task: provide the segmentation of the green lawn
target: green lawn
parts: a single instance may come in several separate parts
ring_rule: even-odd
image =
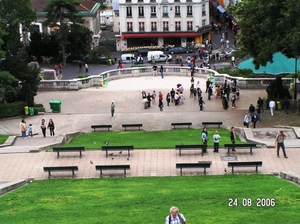
[[[93,132],[81,135],[72,139],[70,143],[65,146],[83,146],[88,149],[98,149],[105,145],[104,142],[109,142],[109,145],[133,145],[135,149],[165,149],[174,148],[175,145],[180,144],[202,144],[201,137],[202,129],[174,129],[176,130],[154,131],[134,131],[112,132]],[[211,147],[213,146],[213,131],[218,130],[220,137],[221,135],[220,146],[231,142],[229,136],[230,131],[223,129],[208,129],[209,137],[208,146]],[[237,139],[236,143],[242,143],[237,135]]]
[[[299,187],[279,178],[268,175],[225,175],[221,176],[152,177],[116,178],[92,179],[60,179],[37,181],[3,196],[0,199],[0,211],[1,223],[11,223],[18,224],[37,223],[82,224],[86,223],[109,224],[115,223],[134,224],[145,224],[164,223],[165,218],[168,214],[171,206],[178,206],[180,210],[185,216],[189,224],[198,224],[202,223],[211,224],[219,223],[226,224],[266,224],[299,223],[300,194]],[[238,206],[229,206],[230,198],[238,200]]]
[[[9,136],[1,136],[0,134],[0,144],[4,144],[8,137]]]

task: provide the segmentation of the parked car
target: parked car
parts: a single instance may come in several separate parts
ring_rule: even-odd
[[[174,48],[170,48],[168,51],[169,54],[173,54],[188,53],[192,53],[193,51],[194,50],[190,48],[178,47],[172,47]]]
[[[137,55],[146,56],[147,56],[147,55],[150,50],[149,48],[142,48],[137,51]]]
[[[225,54],[226,56],[224,57],[228,58],[232,56],[237,50],[233,49],[226,51]]]

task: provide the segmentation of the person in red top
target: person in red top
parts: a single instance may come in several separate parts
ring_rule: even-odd
[[[159,101],[159,105],[160,111],[163,111],[163,93],[162,95],[161,91],[159,91],[159,96],[158,94]]]

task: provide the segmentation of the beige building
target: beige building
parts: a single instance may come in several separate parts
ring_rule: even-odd
[[[120,34],[116,39],[117,51],[125,50],[129,48],[147,46],[157,47],[160,48],[167,45],[184,46],[182,47],[199,46],[206,40],[211,38],[210,33],[209,0],[119,0],[118,18],[115,17],[115,26],[118,25]]]

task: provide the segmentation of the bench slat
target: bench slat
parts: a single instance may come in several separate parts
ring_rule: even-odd
[[[249,148],[250,149],[250,153],[252,156],[252,149],[257,147],[256,144],[252,143],[247,143],[249,144],[224,144],[224,148],[227,148],[228,150],[228,156],[230,153],[230,149],[234,148],[235,149]]]
[[[43,167],[44,171],[47,172],[48,172],[48,178],[50,178],[51,174],[51,172],[69,171],[72,171],[72,176],[74,179],[75,173],[74,171],[78,171],[78,166],[58,166],[56,167]]]
[[[256,167],[256,174],[258,174],[258,167],[261,167],[262,165],[262,161],[249,161],[245,162],[228,162],[228,167],[232,167],[232,174],[234,174],[234,169],[235,165],[237,167]]]
[[[102,146],[102,151],[106,151],[106,159],[108,156],[108,151],[120,151],[127,150],[128,152],[128,157],[130,157],[130,151],[133,151],[134,150],[134,146]]]
[[[201,154],[203,157],[204,152],[207,148],[207,145],[203,145],[204,144],[200,145],[175,145],[175,149],[180,151],[179,152],[180,158],[182,154],[181,151],[182,150],[187,150],[191,149],[200,150],[202,151]]]
[[[191,125],[192,127],[192,122],[179,122],[177,123],[171,123],[171,126],[175,127],[174,128],[174,130],[176,126],[188,126],[189,129]]]
[[[126,131],[128,127],[138,127],[140,131],[140,128],[144,125],[142,124],[122,124],[122,128],[126,129],[124,130]]]
[[[57,159],[59,159],[60,155],[59,153],[62,152],[79,152],[80,156],[81,159],[82,155],[82,151],[85,151],[85,147],[54,147],[53,150],[53,152],[57,152]]]
[[[219,129],[221,127],[219,126],[223,124],[223,122],[202,122],[202,124],[205,128],[207,125],[218,125]]]
[[[130,165],[97,165],[95,166],[96,170],[100,170],[100,178],[103,174],[102,171],[105,170],[124,170],[124,177],[126,177],[126,170],[129,170],[130,169]]]
[[[176,168],[180,168],[180,173],[182,177],[182,169],[185,168],[204,168],[204,175],[206,175],[206,168],[210,168],[210,167],[212,163],[211,161],[200,161],[197,163],[176,163]]]
[[[94,129],[94,133],[97,127],[98,128],[107,128],[109,132],[111,127],[112,129],[112,125],[91,125],[91,128]]]

